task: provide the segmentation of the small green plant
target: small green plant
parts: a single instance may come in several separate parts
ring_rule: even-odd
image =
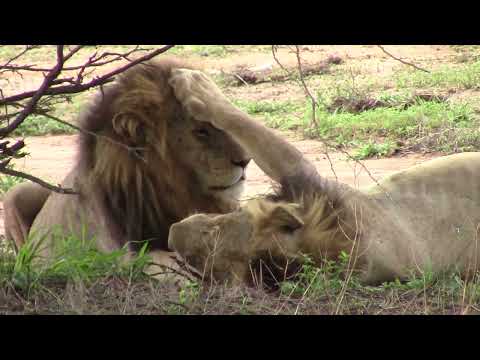
[[[20,249],[16,249],[17,254],[16,255],[11,274],[11,281],[13,285],[24,290],[29,291],[37,285],[42,275],[42,269],[39,270],[35,269],[34,264],[35,260],[38,259],[41,248],[45,241],[46,237],[42,236],[37,242],[27,240],[25,244]]]
[[[397,147],[392,141],[387,141],[383,143],[377,143],[373,141],[370,141],[360,147],[360,148],[352,157],[357,160],[361,160],[376,157],[383,157],[392,155]]]
[[[194,281],[188,280],[182,287],[179,292],[179,303],[183,305],[187,305],[195,301],[198,297],[200,293],[200,285],[198,282]]]
[[[386,290],[391,289],[396,289],[404,291],[413,290],[423,290],[430,287],[434,286],[441,277],[446,274],[435,273],[431,266],[426,266],[421,273],[415,271],[411,271],[409,276],[405,279],[401,280],[397,278],[394,281],[383,283],[381,287]]]
[[[280,284],[280,290],[283,295],[292,296],[304,296],[308,294],[314,296],[320,296],[326,293],[337,293],[345,286],[347,281],[354,286],[358,285],[355,276],[348,279],[345,276],[346,272],[349,271],[349,263],[350,255],[342,251],[336,261],[332,260],[324,260],[320,267],[315,264],[311,257],[304,255],[303,258],[301,271],[296,276],[295,281],[286,281]]]

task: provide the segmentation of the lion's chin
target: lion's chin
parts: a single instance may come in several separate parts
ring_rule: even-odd
[[[240,198],[243,192],[245,185],[245,179],[241,179],[234,184],[228,187],[219,187],[211,188],[212,193],[213,191],[214,196],[220,199],[225,200],[230,200],[238,201]]]

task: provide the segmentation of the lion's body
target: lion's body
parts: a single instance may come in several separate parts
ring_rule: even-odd
[[[182,64],[172,60],[161,60],[133,67],[100,92],[79,119],[79,125],[83,130],[79,135],[79,140],[76,164],[62,183],[63,187],[73,188],[79,194],[67,195],[46,192],[35,184],[14,188],[5,196],[5,224],[7,236],[20,247],[27,239],[25,228],[32,242],[44,238],[53,239],[57,230],[64,236],[74,235],[79,238],[95,238],[99,249],[107,251],[128,246],[134,252],[148,239],[152,250],[167,250],[168,231],[171,224],[195,212],[208,212],[224,213],[236,209],[244,181],[244,170],[249,160],[243,150],[231,137],[208,124],[197,121],[184,112],[168,83],[172,70]],[[46,241],[43,254],[49,255],[51,242]]]
[[[366,251],[365,258],[369,264],[366,275],[366,281],[376,282],[397,277],[402,278],[408,276],[410,271],[427,270],[435,272],[456,268],[460,271],[475,270],[480,264],[480,248],[478,242],[480,219],[480,153],[463,153],[439,158],[397,173],[385,179],[381,183],[365,190],[366,197],[364,209],[368,213],[363,216],[363,235],[359,238]]]
[[[202,73],[179,70],[174,77],[174,87],[177,97],[191,113],[228,133],[250,153],[255,161],[281,187],[277,193],[266,198],[251,200],[239,211],[226,215],[194,215],[171,226],[168,244],[199,269],[220,279],[235,279],[248,282],[252,271],[252,264],[260,262],[272,264],[269,271],[285,275],[289,266],[297,266],[304,253],[320,264],[326,259],[336,260],[342,251],[351,254],[349,266],[359,271],[364,282],[373,284],[407,276],[413,271],[440,271],[455,268],[463,273],[478,269],[477,259],[480,255],[478,240],[480,221],[480,153],[464,153],[436,159],[395,174],[372,187],[361,190],[322,177],[297,149],[236,108],[220,95],[214,84]]]
[[[317,176],[316,180],[307,179],[303,182],[297,178],[294,185],[288,185],[275,200],[302,204],[299,213],[305,223],[298,237],[297,251],[310,255],[320,262],[326,257],[334,260],[342,250],[352,254],[363,281],[373,284],[397,278],[405,278],[415,271],[428,271],[437,272],[455,268],[461,272],[476,269],[480,256],[480,248],[477,243],[480,223],[480,153],[464,153],[439,158],[393,174],[373,186],[359,190],[342,185],[339,192],[339,184]],[[315,225],[333,212],[322,210],[326,200],[332,201],[341,221],[331,221],[325,229]],[[328,232],[334,231],[335,237]],[[263,241],[269,241],[267,236]]]

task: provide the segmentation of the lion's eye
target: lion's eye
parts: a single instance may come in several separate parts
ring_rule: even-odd
[[[206,138],[210,136],[209,131],[205,128],[198,128],[200,129],[195,129],[193,132],[196,137],[201,138]]]

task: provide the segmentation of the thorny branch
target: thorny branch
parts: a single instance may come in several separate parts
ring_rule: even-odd
[[[0,104],[3,114],[0,115],[0,140],[11,137],[13,132],[31,115],[36,114],[45,116],[75,129],[93,136],[100,136],[84,130],[51,114],[57,104],[63,102],[70,102],[71,95],[80,93],[90,89],[98,87],[103,91],[102,86],[114,80],[116,76],[136,65],[151,59],[165,52],[175,45],[167,45],[152,49],[144,49],[137,45],[123,52],[101,51],[95,51],[79,64],[78,60],[79,52],[88,48],[82,45],[76,46],[55,45],[56,57],[54,65],[50,67],[27,63],[27,55],[33,50],[52,46],[28,45],[0,65],[0,76],[9,72],[23,80],[23,74],[43,73],[43,79],[39,87],[35,90],[5,96],[4,89],[0,89]],[[12,146],[8,140],[0,143],[0,173],[26,179],[36,183],[52,191],[64,194],[77,194],[74,190],[56,186],[34,176],[10,168],[10,161],[15,158],[23,158],[26,154],[20,151],[26,146],[23,140],[17,140]],[[123,64],[99,76],[91,75],[95,70],[119,61],[126,62]],[[106,139],[124,147],[134,154],[140,157],[138,148],[131,148],[112,139]],[[77,54],[76,64],[66,65]],[[133,59],[133,55],[143,51],[142,55]],[[10,83],[10,79],[5,77],[4,81]]]

